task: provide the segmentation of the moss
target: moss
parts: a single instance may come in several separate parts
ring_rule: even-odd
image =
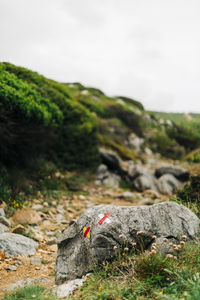
[[[122,96],[118,96],[117,98],[121,99],[125,102],[129,103],[135,106],[141,110],[144,111],[144,107],[141,102],[135,100],[131,98]]]
[[[189,153],[185,158],[185,160],[189,161],[190,162],[199,163],[200,161],[200,148],[197,149]]]
[[[103,135],[98,135],[98,138],[100,145],[108,149],[110,149],[116,151],[119,156],[123,159],[126,160],[130,160],[135,161],[137,157],[137,156],[134,151],[129,149],[126,147],[122,145],[117,144],[113,141],[107,138],[102,136]]]

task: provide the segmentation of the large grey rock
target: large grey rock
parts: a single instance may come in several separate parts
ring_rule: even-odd
[[[150,173],[146,173],[136,178],[133,182],[136,189],[140,192],[142,192],[146,190],[152,190],[158,192],[158,189],[157,182],[154,176]]]
[[[9,257],[14,255],[18,255],[18,254],[22,256],[25,255],[34,255],[35,253],[36,248],[38,247],[38,243],[31,239],[21,235],[12,233],[4,233],[0,234],[0,250],[4,249],[6,253],[6,256]]]
[[[168,195],[172,194],[178,189],[182,189],[183,187],[184,186],[182,182],[181,182],[172,175],[170,174],[166,174],[162,176],[161,176],[158,181],[158,188],[161,194],[168,194]]]
[[[158,167],[155,171],[155,176],[159,178],[160,177],[163,175],[168,174],[170,174],[174,176],[181,181],[188,181],[189,179],[189,175],[190,175],[188,171],[187,170],[180,167],[178,167],[171,165],[165,165]]]
[[[115,254],[113,248],[115,246],[119,246],[123,244],[123,240],[122,233],[125,237],[127,243],[129,248],[134,241],[137,245],[137,249],[141,249],[141,237],[143,241],[142,244],[142,249],[150,249],[151,245],[154,240],[151,236],[155,235],[159,238],[166,238],[170,241],[174,239],[178,240],[182,235],[186,235],[190,239],[194,239],[198,235],[199,221],[196,215],[187,208],[174,202],[166,202],[149,206],[131,207],[125,206],[101,205],[88,209],[80,218],[65,230],[63,234],[58,240],[58,252],[56,264],[56,283],[61,284],[66,281],[81,277],[93,269],[94,265],[99,263],[105,260],[109,260],[113,258]],[[111,213],[104,221],[99,222],[107,213]],[[143,232],[142,237],[137,234],[139,231]]]
[[[120,163],[121,163],[120,159],[117,154],[112,151],[109,150],[109,151],[103,148],[100,148],[99,151],[100,152],[103,164],[104,164],[111,170],[119,170],[120,168]]]

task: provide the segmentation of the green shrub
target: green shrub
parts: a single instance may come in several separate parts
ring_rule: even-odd
[[[177,194],[178,199],[183,201],[184,202],[190,202],[188,203],[197,202],[200,206],[200,175],[196,175],[198,176],[193,176],[192,175],[190,184],[187,184],[184,188],[184,189],[178,191]]]
[[[96,117],[90,113],[88,109],[76,101],[70,95],[67,85],[50,80],[42,76],[35,72],[7,63],[0,63],[0,72],[1,79],[0,88],[0,137],[2,142],[0,146],[0,154],[1,160],[5,165],[18,163],[26,166],[30,158],[41,156],[50,161],[56,162],[59,166],[71,168],[90,167],[98,164],[99,158],[96,135],[97,127]]]
[[[155,149],[154,150],[159,152],[162,156],[174,159],[181,159],[184,155],[185,153],[184,148],[177,144],[176,141],[168,137],[165,133],[157,131],[151,139],[150,143],[152,144],[150,145],[155,145]]]

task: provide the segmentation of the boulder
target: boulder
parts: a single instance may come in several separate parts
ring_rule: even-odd
[[[158,181],[158,188],[161,194],[165,194],[169,195],[174,193],[176,190],[181,189],[184,187],[183,183],[181,182],[176,178],[172,175],[170,174],[166,174],[162,176],[161,176]]]
[[[137,152],[141,151],[141,147],[144,143],[144,139],[143,138],[139,138],[138,136],[133,133],[131,133],[128,138],[129,145],[133,147],[133,149]]]
[[[99,165],[99,166],[96,173],[97,179],[98,180],[102,180],[109,176],[108,167],[104,164],[103,164]]]
[[[103,164],[104,164],[111,170],[119,170],[120,168],[120,159],[117,154],[112,151],[109,150],[109,151],[103,148],[100,148],[99,151],[100,152]]]
[[[22,255],[20,256],[27,255],[33,255],[35,254],[35,250],[38,246],[38,243],[31,239],[21,235],[12,233],[3,233],[1,234],[0,235],[0,250],[4,249],[6,253],[6,256],[9,257],[15,255]]]
[[[170,174],[174,176],[179,180],[184,182],[189,180],[189,175],[190,175],[188,171],[187,170],[180,167],[178,167],[171,165],[165,165],[158,167],[155,171],[155,175],[157,178],[161,177],[161,176],[166,174]]]
[[[148,171],[143,167],[139,165],[135,165],[134,163],[130,163],[128,169],[128,176],[132,179],[138,178],[137,177],[148,173]]]
[[[96,206],[87,210],[80,218],[65,230],[58,240],[58,253],[56,263],[56,284],[61,284],[68,280],[79,278],[91,271],[95,265],[103,261],[111,259],[115,257],[114,247],[119,247],[125,244],[130,248],[132,243],[136,243],[136,249],[149,250],[153,242],[157,242],[153,235],[160,239],[166,238],[169,241],[174,240],[178,241],[182,235],[186,235],[189,239],[193,239],[197,236],[200,222],[196,215],[187,208],[174,202],[165,202],[149,206],[125,206],[103,205]],[[166,250],[162,249],[163,253]]]
[[[36,224],[40,223],[42,220],[42,219],[39,214],[35,210],[31,210],[27,208],[23,208],[21,209],[16,211],[12,217],[13,222],[16,223],[21,223]]]
[[[133,182],[136,189],[140,192],[142,192],[146,190],[152,190],[156,192],[158,192],[157,182],[154,176],[150,173],[146,172],[145,174],[141,175],[134,180]]]
[[[120,176],[113,173],[110,173],[110,171],[108,177],[103,180],[102,182],[105,186],[115,188],[119,187],[120,182],[121,178]]]

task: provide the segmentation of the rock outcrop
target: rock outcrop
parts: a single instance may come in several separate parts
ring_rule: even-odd
[[[1,234],[0,235],[0,250],[4,249],[6,253],[6,256],[9,257],[15,255],[22,255],[20,256],[27,255],[34,255],[37,247],[38,247],[38,243],[33,240],[29,238],[18,234],[10,233],[3,233]]]
[[[106,205],[100,205],[89,209],[75,222],[65,230],[63,234],[58,240],[58,253],[56,265],[56,283],[60,284],[68,280],[79,278],[93,269],[94,265],[106,260],[112,259],[115,255],[113,247],[123,245],[124,239],[126,239],[126,243],[131,247],[132,243],[136,243],[138,249],[141,249],[141,237],[143,241],[142,244],[142,249],[149,249],[154,240],[151,236],[155,235],[159,241],[164,238],[174,242],[179,240],[182,235],[186,235],[189,239],[193,239],[197,236],[199,227],[199,220],[196,215],[184,206],[173,202],[166,202],[150,206],[134,207]],[[138,232],[142,232],[142,235],[138,236]],[[165,248],[161,250],[165,253]]]

